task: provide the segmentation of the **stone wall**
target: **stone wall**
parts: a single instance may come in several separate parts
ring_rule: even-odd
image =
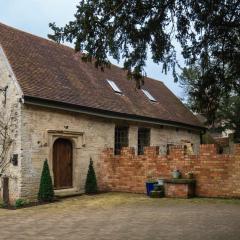
[[[67,138],[72,142],[73,146],[73,191],[77,193],[82,193],[84,190],[84,185],[90,159],[91,157],[95,163],[97,162],[99,153],[106,147],[113,147],[114,124],[104,119],[98,119],[94,117],[90,117],[76,113],[45,108],[30,106],[25,105],[22,111],[23,115],[22,120],[22,161],[21,165],[22,171],[21,197],[31,199],[35,199],[38,191],[41,173],[44,161],[46,158],[48,160],[50,169],[53,176],[52,167],[53,145],[56,139],[61,138]]]
[[[179,169],[185,178],[188,172],[193,172],[197,182],[196,189],[196,193],[198,196],[209,197],[240,197],[240,145],[235,145],[234,153],[229,155],[224,154],[222,155],[217,154],[217,149],[215,145],[201,145],[199,155],[187,155],[183,146],[174,146],[170,147],[169,155],[159,155],[159,147],[147,147],[143,156],[136,156],[133,148],[123,148],[120,156],[113,156],[113,149],[105,149],[101,156],[101,161],[99,162],[98,175],[99,186],[102,191],[117,191],[143,193],[145,192],[145,182],[149,174],[153,175],[154,178],[171,178],[171,172],[175,169]]]
[[[4,92],[0,91],[0,119],[8,129],[7,133],[12,142],[7,150],[7,154],[5,155],[4,160],[7,164],[3,171],[0,167],[0,173],[2,170],[2,174],[0,177],[0,199],[2,195],[2,177],[9,177],[9,189],[10,201],[19,197],[20,195],[20,186],[21,178],[20,169],[20,165],[14,167],[10,162],[11,158],[13,154],[18,154],[18,160],[21,156],[21,104],[22,92],[17,82],[13,72],[0,45],[0,88],[4,88],[7,87],[6,98]],[[2,138],[0,138],[0,154],[2,149],[3,144],[1,142]]]
[[[68,138],[73,142],[74,148],[74,164],[73,183],[75,192],[83,192],[90,156],[93,160],[96,168],[100,159],[100,155],[105,148],[114,148],[114,133],[116,124],[123,124],[129,126],[129,146],[137,149],[137,135],[138,127],[143,127],[143,125],[139,125],[135,123],[118,121],[64,111],[38,107],[28,105],[24,105],[22,109],[22,144],[21,173],[22,177],[21,186],[21,197],[35,199],[37,194],[40,177],[44,159],[48,159],[50,168],[52,172],[52,149],[54,141],[59,137]],[[164,127],[164,129],[153,126],[145,126],[151,128],[151,144],[157,144],[160,146],[166,146],[167,143],[180,143],[183,141],[188,141],[193,143],[197,147],[200,141],[200,137],[198,132],[192,132],[182,129],[176,131],[176,128]]]

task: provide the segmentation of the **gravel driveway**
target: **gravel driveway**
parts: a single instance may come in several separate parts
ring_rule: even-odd
[[[143,239],[150,240],[158,239],[195,240],[240,240],[240,200],[192,199],[188,200],[178,199],[149,199],[143,195],[135,194],[107,193],[94,196],[82,196],[63,200],[57,203],[41,206],[18,210],[6,210],[0,209],[0,239],[22,239],[26,240],[30,239],[39,240],[57,239],[106,240],[113,240],[117,239],[128,240],[139,240]]]

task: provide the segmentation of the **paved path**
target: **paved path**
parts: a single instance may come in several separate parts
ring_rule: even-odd
[[[8,239],[12,240],[19,239],[50,240],[54,239],[85,240],[142,240],[153,240],[157,239],[164,240],[172,239],[181,240],[236,240],[240,240],[240,200],[226,200],[200,199],[186,200],[152,199],[147,198],[143,195],[110,193],[91,197],[85,196],[68,199],[58,203],[14,211],[4,210],[0,210],[0,239]]]

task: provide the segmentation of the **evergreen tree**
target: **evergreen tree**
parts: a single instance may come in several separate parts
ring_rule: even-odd
[[[38,200],[42,202],[49,202],[53,201],[54,197],[54,192],[51,175],[50,174],[49,168],[47,160],[45,160],[43,168],[41,177],[39,190],[38,195]]]
[[[215,1],[197,0],[153,0],[149,1],[133,0],[119,0],[111,1],[89,0],[80,0],[72,21],[68,22],[65,26],[59,27],[54,23],[49,24],[54,34],[49,34],[49,38],[55,41],[60,42],[66,41],[74,44],[77,52],[84,52],[81,57],[86,61],[93,61],[97,67],[102,69],[110,65],[109,60],[109,55],[118,61],[122,60],[124,69],[128,71],[128,75],[136,80],[139,88],[144,82],[142,76],[145,75],[145,67],[148,57],[151,56],[154,63],[162,64],[164,73],[172,69],[175,80],[178,80],[177,67],[181,60],[178,56],[175,42],[178,42],[182,48],[182,54],[188,67],[200,61],[200,66],[204,77],[210,85],[215,85],[216,79],[219,79],[219,83],[221,88],[228,92],[232,90],[236,91],[240,91],[240,83],[239,79],[240,73],[240,33],[239,29],[240,15],[240,4],[239,0],[221,0]]]
[[[95,172],[92,159],[90,159],[89,169],[88,170],[87,177],[85,185],[85,193],[90,194],[96,194],[98,191],[97,181]]]
[[[219,83],[220,79],[214,84],[209,84],[208,80],[204,78],[200,69],[200,65],[196,65],[189,68],[184,68],[182,73],[180,82],[185,91],[187,98],[184,100],[187,100],[187,106],[194,112],[201,113],[207,120],[205,124],[212,129],[222,131],[229,130],[233,130],[234,134],[233,139],[236,143],[240,143],[240,97],[239,93],[235,91],[231,91],[227,92],[223,89]]]

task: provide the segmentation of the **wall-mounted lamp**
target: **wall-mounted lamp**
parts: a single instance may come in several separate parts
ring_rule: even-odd
[[[0,88],[0,92],[2,92],[4,96],[4,106],[6,103],[7,92],[8,86],[7,86],[3,88]]]
[[[14,166],[18,166],[18,154],[13,154],[11,160],[11,161],[13,165]]]

